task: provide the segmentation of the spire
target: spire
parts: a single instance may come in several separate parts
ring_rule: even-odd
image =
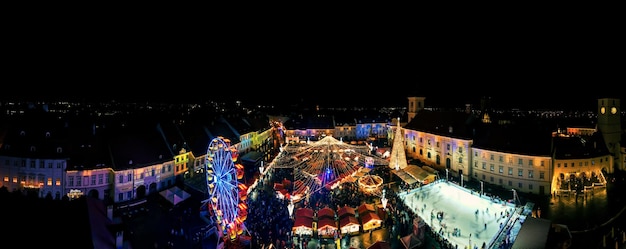
[[[405,154],[403,138],[402,132],[400,124],[400,118],[398,118],[397,126],[394,137],[390,159],[389,167],[392,169],[404,169],[407,165],[406,154]]]

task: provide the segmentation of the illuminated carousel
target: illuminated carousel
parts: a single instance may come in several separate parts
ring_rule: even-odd
[[[359,188],[363,193],[373,195],[379,195],[381,192],[383,181],[383,179],[379,176],[366,174],[368,175],[363,176],[358,179],[358,184]]]
[[[290,197],[295,203],[324,188],[329,190],[337,187],[346,181],[352,181],[363,176],[356,175],[364,169],[371,169],[379,165],[387,166],[389,162],[386,160],[371,153],[371,148],[365,145],[352,145],[336,139],[331,136],[326,136],[318,141],[294,144],[285,147],[279,156],[275,161],[273,168],[284,168],[293,169],[293,187]],[[368,179],[358,180],[368,189],[380,188],[383,179],[374,175],[362,175]]]

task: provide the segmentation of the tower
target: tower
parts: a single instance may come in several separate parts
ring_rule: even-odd
[[[420,110],[424,109],[424,105],[425,97],[408,97],[408,118],[407,123],[411,121],[416,115]]]
[[[598,129],[601,134],[610,153],[611,153],[614,167],[608,170],[612,173],[614,168],[620,168],[624,166],[620,164],[620,152],[621,126],[620,113],[621,109],[620,106],[620,99],[608,98],[598,99]]]

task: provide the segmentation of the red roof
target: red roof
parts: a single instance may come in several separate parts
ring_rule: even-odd
[[[300,208],[296,210],[295,211],[295,217],[297,218],[302,216],[303,217],[313,218],[314,214],[313,210],[309,208]]]
[[[389,242],[385,241],[378,241],[376,242],[367,248],[368,249],[391,249],[391,246]]]
[[[355,209],[349,206],[344,206],[337,211],[339,212],[337,212],[340,219],[344,217],[346,215],[350,215],[354,216],[356,213],[355,214]]]
[[[319,210],[318,209],[317,215],[318,219],[320,219],[324,217],[330,217],[328,218],[334,219],[335,213],[336,212],[332,209],[328,207],[326,207]]]
[[[302,227],[312,228],[313,218],[309,217],[296,217],[294,223],[293,228],[297,227],[304,226]]]
[[[335,220],[330,218],[323,218],[318,220],[318,230],[323,229],[327,228],[325,227],[330,227],[337,228],[337,226]]]
[[[371,204],[364,203],[358,207],[358,211],[359,215],[366,214],[364,213],[371,212],[375,212],[375,209],[373,205]]]
[[[341,219],[339,223],[340,225],[340,227],[342,227],[355,224],[357,225],[361,225],[360,224],[358,220],[355,216],[349,215],[347,215]]]
[[[362,223],[366,223],[372,220],[381,220],[377,214],[372,212],[368,212],[361,216],[360,215],[361,221]]]

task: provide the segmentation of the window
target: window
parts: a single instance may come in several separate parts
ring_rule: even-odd
[[[544,167],[545,165],[545,163],[542,159],[540,162],[540,166]]]
[[[130,173],[128,174],[127,175],[127,181],[130,182],[134,179],[132,179],[132,174]]]
[[[486,162],[482,162],[482,169],[486,169]]]
[[[458,163],[463,163],[463,158],[461,157],[459,157]]]
[[[533,176],[533,170],[528,170],[528,178],[531,178],[532,180]]]
[[[532,190],[533,189],[533,185],[531,184],[529,184],[528,187],[529,190]]]
[[[499,173],[502,174],[503,173],[503,169],[504,167],[503,166],[499,166]]]
[[[561,166],[561,164],[559,163],[557,163],[557,168],[560,168]]]
[[[528,161],[528,165],[531,166],[533,166],[533,159],[529,159]]]
[[[494,178],[492,175],[490,178],[490,182],[494,182]]]
[[[82,187],[82,181],[80,176],[77,176],[76,179],[76,186],[80,187],[81,185]]]
[[[52,178],[48,178],[47,180],[47,184],[48,186],[52,186],[53,183]]]
[[[544,179],[545,177],[545,173],[544,172],[540,172],[539,179]]]
[[[123,193],[119,193],[118,196],[119,201],[123,201],[124,200],[123,195]]]
[[[504,159],[502,155],[500,155],[499,158],[499,162],[503,162]]]
[[[523,169],[518,169],[518,176],[522,177],[523,175]]]
[[[104,179],[103,174],[99,174],[98,177],[98,184],[101,185],[103,184],[103,177]]]
[[[127,197],[129,200],[133,198],[132,191],[128,191],[130,192],[127,192]]]
[[[70,187],[74,186],[74,177],[72,176],[68,176],[68,186]]]
[[[124,183],[123,179],[123,175],[119,175],[118,182],[118,183],[122,184],[120,183]]]
[[[48,164],[48,168],[52,168],[52,164],[50,161]]]
[[[474,166],[475,168],[479,167],[477,165],[478,163],[479,162],[475,161]]]
[[[494,170],[494,164],[490,164],[490,171],[493,172]]]
[[[518,186],[520,189],[524,187],[523,186],[522,182],[520,182],[519,181]]]
[[[514,168],[510,167],[508,169],[508,175],[513,175],[513,169]]]
[[[446,144],[446,149],[449,150],[450,150],[450,144]]]
[[[493,161],[494,160],[494,156],[492,153],[490,156],[490,160]]]
[[[523,159],[519,158],[521,159],[518,159],[518,164],[521,165],[523,164]]]
[[[508,186],[512,186],[512,181],[509,180],[508,182]]]
[[[39,168],[45,168],[45,164],[42,160],[39,165]]]
[[[30,168],[35,168],[35,161],[31,161],[30,164]]]
[[[92,175],[91,178],[91,184],[92,186],[96,185],[96,175]]]
[[[499,181],[499,185],[502,185],[503,183],[503,179],[500,178]]]

